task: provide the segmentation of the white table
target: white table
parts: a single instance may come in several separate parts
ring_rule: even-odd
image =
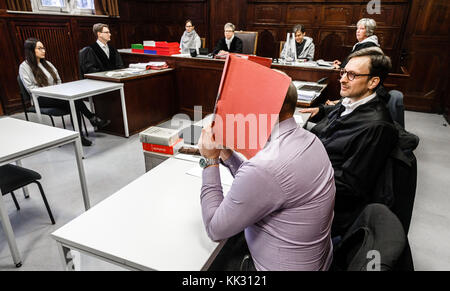
[[[170,158],[78,217],[56,231],[51,236],[57,241],[65,270],[72,269],[74,263],[71,258],[70,249],[74,249],[114,264],[133,270],[196,270],[207,269],[225,242],[218,243],[211,241],[207,235],[202,219],[200,197],[202,179],[185,173],[194,167],[198,167],[198,163],[177,158]],[[228,192],[229,186],[223,185],[224,193]]]
[[[42,123],[42,117],[38,101],[38,97],[46,97],[69,101],[74,124],[73,125],[76,131],[80,132],[74,101],[85,98],[90,97],[91,108],[93,107],[91,97],[95,95],[106,93],[111,91],[120,90],[123,117],[125,136],[128,137],[129,135],[127,114],[126,111],[125,97],[123,87],[123,83],[117,83],[93,80],[89,79],[82,80],[70,82],[61,84],[33,89],[31,91],[34,104],[39,121]]]
[[[74,144],[76,158],[84,203],[86,210],[90,208],[90,204],[81,154],[81,144],[78,132],[57,128],[12,118],[7,118],[0,118],[0,166],[16,161],[20,166],[20,160],[31,155],[59,146],[70,143]],[[6,234],[7,240],[10,248],[14,263],[19,267],[21,266],[21,260],[20,256],[11,225],[3,200],[3,195],[0,195],[0,218],[2,226]]]

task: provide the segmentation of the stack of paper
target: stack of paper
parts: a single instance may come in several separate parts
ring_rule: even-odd
[[[147,70],[151,70],[149,69],[155,70],[159,70],[163,69],[168,68],[168,66],[166,62],[149,62],[147,63],[134,63],[129,65],[129,68]]]

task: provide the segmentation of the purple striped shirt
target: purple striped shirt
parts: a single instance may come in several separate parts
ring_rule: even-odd
[[[324,147],[316,136],[298,126],[292,117],[279,123],[265,147],[255,156],[249,160],[242,160],[235,152],[225,163],[235,178],[226,198],[223,195],[218,167],[208,167],[203,170],[203,182],[201,192],[201,201],[203,220],[208,234],[212,240],[226,239],[244,230],[247,243],[257,270],[327,270],[331,263],[332,257],[331,228],[335,195],[334,172]]]

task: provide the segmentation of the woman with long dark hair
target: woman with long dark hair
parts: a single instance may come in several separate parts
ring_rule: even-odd
[[[24,46],[25,61],[20,64],[19,73],[22,82],[27,90],[31,94],[31,89],[53,85],[60,84],[61,80],[57,70],[50,62],[45,59],[45,55],[46,51],[44,46],[41,41],[35,38],[30,38],[25,41]],[[100,128],[107,126],[110,122],[101,119],[93,114],[86,106],[82,100],[77,100],[75,103],[78,119],[81,129],[81,113],[88,118],[93,126]],[[70,107],[67,101],[44,97],[39,97],[39,105],[42,107],[57,107],[70,112]],[[87,139],[81,134],[82,145],[89,146],[93,143]]]

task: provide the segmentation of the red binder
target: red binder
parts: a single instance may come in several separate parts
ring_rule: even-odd
[[[281,73],[244,58],[232,55],[229,55],[225,64],[219,89],[215,107],[215,113],[213,130],[215,137],[217,143],[240,152],[249,159],[258,153],[258,151],[264,147],[271,132],[278,119],[278,115],[284,101],[291,78]]]

